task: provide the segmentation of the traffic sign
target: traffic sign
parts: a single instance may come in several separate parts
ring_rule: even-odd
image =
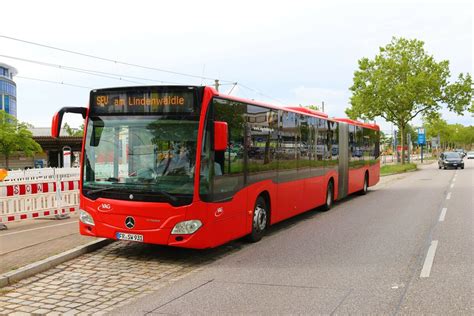
[[[423,128],[419,128],[418,131],[418,144],[421,145],[425,145],[426,143],[425,133],[425,129]]]

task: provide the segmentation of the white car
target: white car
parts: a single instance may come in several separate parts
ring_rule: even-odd
[[[471,151],[467,152],[466,158],[469,159],[474,159],[474,151]]]

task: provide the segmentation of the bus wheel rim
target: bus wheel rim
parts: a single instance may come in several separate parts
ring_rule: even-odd
[[[266,214],[266,210],[259,205],[258,204],[255,208],[254,215],[254,226],[258,231],[262,231],[265,229],[266,225],[267,216]]]
[[[328,186],[327,200],[326,201],[327,205],[330,206],[332,201],[332,193],[331,186]]]

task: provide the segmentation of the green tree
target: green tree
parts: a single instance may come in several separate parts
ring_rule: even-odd
[[[415,39],[411,40],[393,37],[390,43],[384,47],[380,47],[378,55],[372,60],[364,57],[358,61],[359,69],[354,72],[353,84],[350,88],[353,94],[350,100],[352,106],[345,111],[349,117],[354,119],[359,118],[372,120],[376,117],[381,117],[397,126],[401,135],[402,155],[402,163],[404,163],[404,143],[407,126],[411,120],[420,114],[426,117],[433,117],[437,116],[444,103],[449,109],[461,115],[465,110],[470,110],[472,91],[471,86],[472,80],[470,74],[460,74],[456,82],[448,83],[450,75],[449,62],[445,60],[438,62],[424,50],[424,42]]]
[[[474,142],[474,126],[466,126],[459,124],[448,124],[445,120],[440,117],[436,117],[434,118],[425,119],[423,124],[424,124],[426,131],[427,138],[428,140],[434,137],[440,136],[440,144],[441,148],[463,147],[469,150]]]
[[[447,122],[440,117],[434,117],[425,119],[423,124],[425,128],[426,136],[428,140],[434,137],[438,137],[439,135],[440,141],[439,147],[443,148],[450,138],[450,130],[448,126]]]
[[[16,152],[22,152],[27,156],[31,156],[35,153],[43,151],[38,143],[32,139],[32,134],[28,129],[28,124],[20,122],[13,116],[2,110],[0,113],[0,153],[4,154],[7,170],[9,167],[9,157]]]
[[[70,127],[68,123],[64,123],[64,124],[63,128],[65,129],[68,136],[76,136],[76,137],[80,136],[82,137],[84,133],[84,124],[83,124],[78,128],[74,128]]]
[[[319,111],[320,111],[322,110],[318,107],[320,106],[314,105],[309,105],[306,107],[312,110]]]
[[[464,149],[468,150],[472,150],[473,149],[474,141],[474,126],[465,126],[462,131],[463,139],[462,137],[463,141]]]

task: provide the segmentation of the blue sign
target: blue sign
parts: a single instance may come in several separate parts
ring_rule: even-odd
[[[42,159],[38,159],[34,161],[34,167],[37,168],[43,168],[44,166],[44,160]]]
[[[419,128],[418,131],[418,144],[421,145],[425,145],[426,143],[425,132],[424,128]]]

